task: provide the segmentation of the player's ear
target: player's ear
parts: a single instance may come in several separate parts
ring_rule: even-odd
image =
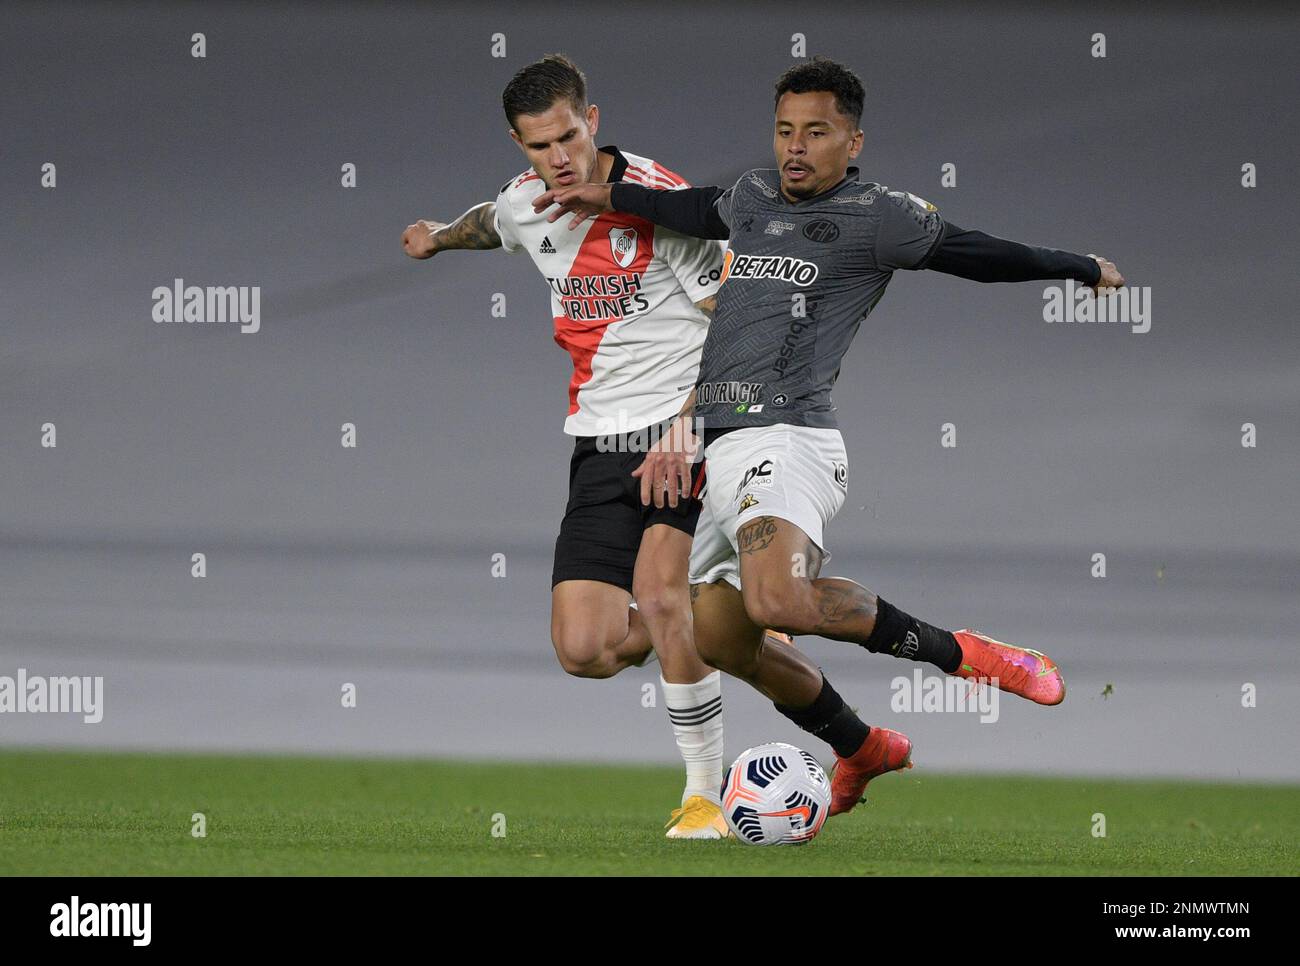
[[[857,158],[861,152],[864,142],[864,133],[860,128],[854,136],[850,143],[849,158],[852,160]]]
[[[508,131],[510,138],[523,150],[523,144],[520,137],[512,126]]]
[[[597,132],[599,125],[599,110],[596,104],[590,104],[587,109],[586,117],[590,136],[594,137]]]

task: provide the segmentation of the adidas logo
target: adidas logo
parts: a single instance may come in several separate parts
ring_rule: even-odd
[[[544,236],[539,249],[539,253],[544,254],[554,254],[558,251],[553,246],[548,236]]]

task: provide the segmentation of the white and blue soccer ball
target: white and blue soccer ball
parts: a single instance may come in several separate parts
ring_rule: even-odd
[[[721,796],[726,821],[738,839],[751,845],[789,845],[806,843],[818,834],[828,816],[831,796],[830,782],[823,768],[811,754],[786,743],[768,743],[747,750],[736,759],[725,775]]]

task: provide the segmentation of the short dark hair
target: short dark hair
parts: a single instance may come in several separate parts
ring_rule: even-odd
[[[779,104],[781,96],[786,93],[830,92],[835,95],[836,108],[843,115],[852,119],[855,126],[860,125],[865,99],[864,87],[855,73],[843,65],[829,59],[818,56],[807,62],[790,67],[777,80],[775,90],[775,103]]]
[[[504,89],[502,97],[503,108],[510,124],[514,129],[517,117],[522,114],[542,114],[560,99],[567,99],[578,113],[582,113],[587,105],[586,82],[585,75],[575,64],[562,54],[550,54],[518,71]]]

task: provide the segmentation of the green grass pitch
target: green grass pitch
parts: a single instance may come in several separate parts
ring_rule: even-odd
[[[829,822],[817,840],[805,847],[762,849],[736,843],[665,841],[661,827],[680,790],[678,768],[662,768],[426,761],[0,751],[0,875],[529,874],[1165,875],[1296,875],[1300,830],[1300,786],[927,774],[920,768],[873,782],[870,803]],[[193,813],[206,815],[206,838],[191,836]],[[1105,814],[1106,838],[1092,835],[1094,813]],[[492,835],[496,815],[504,816],[504,837]]]

